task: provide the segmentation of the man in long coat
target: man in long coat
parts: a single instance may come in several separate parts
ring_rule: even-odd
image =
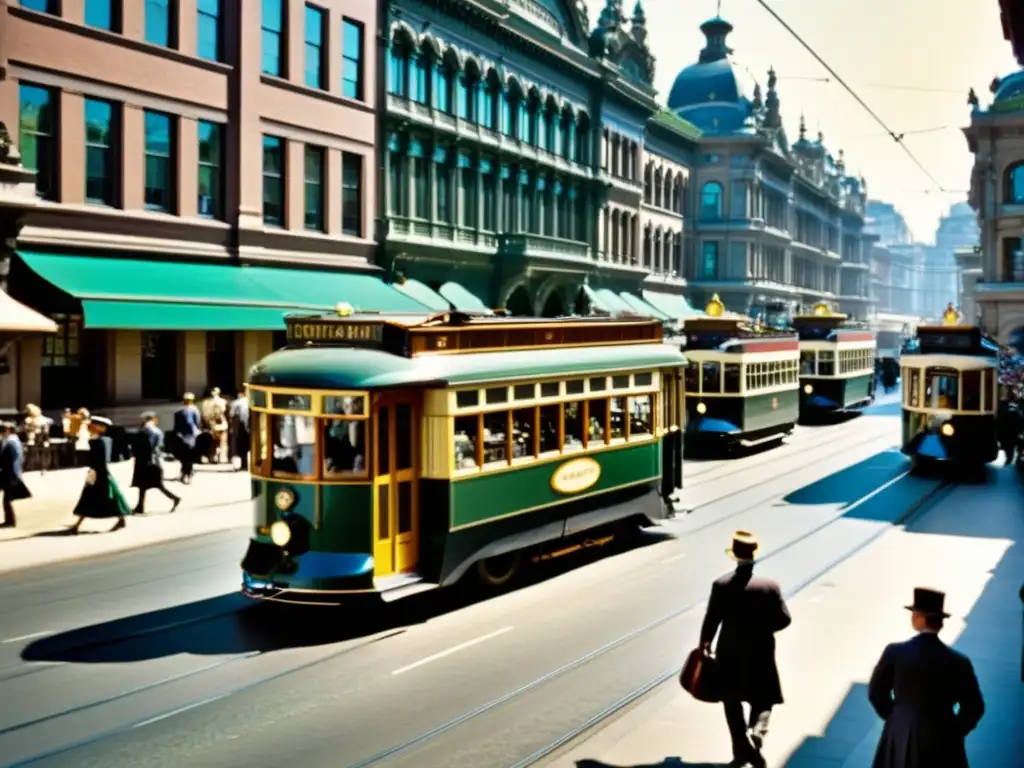
[[[172,502],[171,512],[175,512],[182,500],[166,488],[163,481],[163,473],[162,454],[164,435],[157,425],[158,417],[153,411],[146,411],[141,416],[143,423],[135,441],[132,486],[139,489],[139,498],[133,514],[145,514],[145,495],[149,489],[157,489]]]
[[[708,652],[717,631],[718,640],[715,652],[725,714],[731,737],[734,760],[733,765],[764,765],[761,749],[766,736],[772,707],[784,702],[775,657],[775,633],[789,626],[791,618],[777,582],[753,576],[753,567],[758,545],[756,538],[748,532],[738,530],[734,535],[732,547],[725,552],[738,563],[735,571],[719,578],[713,583],[701,634],[701,645]],[[744,718],[743,702],[750,705],[750,717]]]
[[[914,604],[906,607],[911,613],[911,624],[918,634],[912,639],[886,646],[873,672],[868,687],[868,697],[876,712],[886,722],[874,759],[873,768],[968,768],[965,744],[966,737],[978,724],[985,711],[984,701],[971,663],[967,657],[948,647],[939,639],[938,634],[949,614],[944,612],[944,592],[918,587],[914,592]]]
[[[202,420],[199,410],[195,404],[195,395],[188,391],[183,397],[183,407],[174,413],[173,426],[176,446],[175,455],[181,465],[181,481],[186,484],[191,482],[194,471],[194,465],[196,461],[196,445],[198,436],[202,430]]]
[[[0,443],[0,490],[3,494],[2,510],[4,514],[0,527],[13,527],[17,524],[12,502],[15,501],[30,498],[31,494],[23,481],[23,464],[24,450],[13,423],[7,422],[2,425],[2,443]]]

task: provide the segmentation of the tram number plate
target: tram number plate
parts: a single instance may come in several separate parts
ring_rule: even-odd
[[[240,565],[244,572],[262,575],[267,574],[276,568],[282,561],[282,552],[276,545],[253,541],[250,545],[245,557]]]

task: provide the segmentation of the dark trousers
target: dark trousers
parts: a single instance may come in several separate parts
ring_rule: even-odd
[[[771,706],[751,704],[749,718],[744,717],[743,703],[737,700],[726,700],[723,704],[732,744],[734,759],[739,760],[749,760],[759,755],[760,747],[767,734],[771,711]],[[755,740],[752,744],[751,735]]]
[[[145,510],[145,497],[149,488],[140,488],[138,502],[133,512],[136,514],[144,514]],[[178,501],[179,497],[172,493],[166,488],[161,480],[160,484],[151,489],[160,491],[164,496],[173,501]]]
[[[179,459],[181,467],[181,479],[184,481],[190,480],[194,473],[194,466],[196,462],[196,455],[197,451],[195,446],[189,446],[183,443],[180,448],[180,452]]]
[[[2,509],[4,514],[3,523],[4,525],[13,527],[16,523],[15,515],[12,504],[7,491],[3,491]]]

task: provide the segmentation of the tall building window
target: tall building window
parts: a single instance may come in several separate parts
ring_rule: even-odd
[[[265,224],[279,227],[284,225],[284,208],[285,194],[284,173],[285,169],[284,152],[284,141],[278,137],[264,135],[263,140],[263,219]]]
[[[389,51],[389,70],[388,74],[389,92],[398,96],[404,97],[408,96],[408,58],[400,43],[392,42]]]
[[[88,202],[111,206],[115,205],[116,176],[117,170],[115,149],[117,134],[115,123],[114,105],[107,101],[86,98],[84,108],[86,138],[85,142],[86,156],[86,182],[85,197]]]
[[[84,22],[86,26],[117,32],[121,31],[120,9],[118,0],[85,0],[84,13]]]
[[[408,212],[407,159],[402,155],[400,140],[396,134],[391,134],[388,138],[388,150],[389,170],[388,186],[389,208],[388,213],[394,216],[406,216]]]
[[[473,165],[472,154],[460,152],[457,159],[459,194],[459,222],[462,226],[473,228],[477,226],[477,206],[478,192],[476,182],[477,173]]]
[[[451,191],[450,172],[448,161],[448,149],[444,147],[435,147],[434,158],[436,183],[435,187],[436,205],[436,220],[445,223],[451,223],[451,206],[450,195]]]
[[[429,84],[428,80],[429,66],[429,60],[425,54],[421,53],[415,55],[409,62],[409,82],[408,97],[421,104],[428,105],[428,94]]]
[[[306,145],[304,156],[304,225],[307,230],[324,232],[324,182],[325,150],[321,147]]]
[[[722,218],[722,186],[716,182],[708,182],[703,187],[701,191],[701,205],[700,218],[705,220]]]
[[[323,50],[323,43],[325,20],[326,15],[324,11],[307,3],[305,10],[305,84],[312,88],[325,89]]]
[[[19,136],[18,145],[24,167],[36,172],[36,192],[40,198],[56,201],[58,192],[57,163],[57,117],[58,95],[55,90],[23,83],[19,84]]]
[[[175,10],[172,6],[172,0],[146,0],[145,7],[145,41],[152,44],[170,48],[176,48],[177,44],[175,32]]]
[[[281,77],[287,76],[286,65],[286,48],[284,41],[285,0],[262,0],[261,35],[261,67],[264,74]]]
[[[198,121],[198,188],[197,211],[200,216],[218,219],[223,219],[223,195],[224,191],[222,170],[223,160],[223,125],[207,121]]]
[[[197,56],[208,60],[217,61],[222,61],[222,51],[220,19],[221,9],[221,0],[197,0]]]
[[[424,149],[421,141],[413,138],[409,140],[408,151],[410,176],[412,185],[412,206],[411,215],[416,218],[425,219],[429,218],[428,203],[429,199],[427,161],[424,155]]]
[[[21,0],[20,6],[27,9],[43,13],[56,15],[59,11],[58,0]]]
[[[483,206],[481,228],[487,231],[497,231],[498,213],[498,198],[497,179],[493,162],[481,157],[480,164]]]
[[[701,280],[714,280],[718,278],[719,241],[704,241],[702,244],[702,255],[699,275]]]
[[[346,18],[342,20],[342,55],[343,59],[342,76],[342,94],[347,98],[361,101],[365,100],[363,77],[363,47],[364,25]]]
[[[347,235],[359,237],[363,236],[362,193],[363,156],[357,154],[349,153],[343,153],[342,160],[342,232]]]
[[[147,210],[174,212],[174,185],[175,177],[174,150],[175,143],[173,118],[166,114],[146,110],[144,116],[145,140],[145,176],[144,205]]]

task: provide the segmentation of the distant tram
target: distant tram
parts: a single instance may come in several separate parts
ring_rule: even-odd
[[[749,317],[725,312],[725,307],[716,293],[705,309],[707,316],[687,319],[684,323],[685,341],[682,347],[688,361],[684,382],[686,413],[686,445],[697,450],[716,443],[725,447],[750,447],[784,438],[792,432],[799,417],[798,373],[799,357],[798,337],[794,332],[755,327]]]
[[[453,583],[472,570],[490,587],[510,581],[524,561],[546,559],[610,541],[619,529],[655,524],[672,513],[668,499],[682,483],[681,376],[686,360],[678,348],[664,344],[661,323],[638,317],[529,319],[455,313],[412,315],[357,314],[345,304],[335,314],[287,318],[288,346],[260,360],[250,375],[254,533],[242,563],[244,595],[257,599],[305,604],[338,604],[369,593],[389,599]]]
[[[818,303],[811,314],[794,316],[792,323],[799,336],[800,360],[800,416],[807,420],[833,413],[860,409],[874,401],[876,344],[874,333],[864,329],[847,327],[847,315],[832,312],[826,303]]]
[[[915,463],[947,461],[965,464],[983,464],[993,461],[998,454],[997,431],[999,346],[994,340],[986,336],[975,326],[959,324],[959,314],[951,303],[944,314],[943,325],[918,326],[916,336],[906,342],[900,359],[903,391],[903,452],[914,459]]]

